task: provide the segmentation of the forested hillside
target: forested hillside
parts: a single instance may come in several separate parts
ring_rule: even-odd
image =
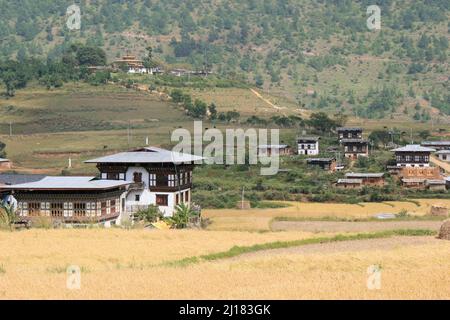
[[[185,65],[197,69],[207,67],[226,77],[246,81],[271,93],[286,96],[303,108],[338,111],[369,118],[397,117],[425,121],[443,114],[450,115],[449,58],[450,1],[446,0],[313,0],[207,0],[120,0],[74,1],[81,7],[81,30],[69,30],[66,26],[66,9],[70,2],[59,0],[22,0],[18,1],[0,0],[0,57],[4,59],[12,57],[20,61],[32,56],[58,58],[73,43],[80,41],[105,48],[110,61],[128,52],[143,57],[147,46],[152,46],[157,60],[165,66]],[[378,4],[381,9],[381,30],[372,31],[367,28],[367,6]]]

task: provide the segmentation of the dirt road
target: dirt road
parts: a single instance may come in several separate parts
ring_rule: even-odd
[[[327,221],[274,221],[271,226],[272,231],[292,231],[294,230],[312,232],[369,232],[402,229],[423,229],[438,230],[442,224],[442,221],[403,221],[359,222],[349,222]]]

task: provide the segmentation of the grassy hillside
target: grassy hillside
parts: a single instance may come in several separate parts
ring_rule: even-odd
[[[181,4],[175,0],[162,1],[152,0],[116,1],[112,0],[80,1],[82,27],[80,31],[69,31],[65,25],[66,1],[23,0],[21,6],[5,0],[0,0],[0,37],[2,41],[0,56],[7,57],[45,56],[49,52],[50,58],[59,56],[71,43],[80,41],[105,47],[110,61],[128,52],[143,57],[146,46],[151,45],[158,61],[167,67],[184,66],[196,69],[207,67],[226,77],[247,81],[269,93],[282,97],[301,107],[329,111],[339,111],[366,118],[388,118],[423,121],[439,118],[441,114],[450,114],[448,52],[450,4],[447,0],[425,1],[407,0],[350,1],[344,0],[325,1],[301,0],[186,1]],[[381,7],[382,27],[381,31],[369,31],[366,25],[366,8],[375,3]]]

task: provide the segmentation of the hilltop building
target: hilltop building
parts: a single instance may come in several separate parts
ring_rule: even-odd
[[[299,155],[318,155],[319,153],[319,140],[320,138],[316,136],[301,136],[297,138],[298,152]]]
[[[337,128],[338,138],[340,143],[344,149],[344,157],[354,160],[358,159],[360,157],[368,157],[369,155],[368,140],[363,139],[362,132],[363,132],[362,128],[356,127],[357,128],[351,127],[341,127]]]
[[[292,148],[288,145],[284,144],[281,144],[277,145],[259,145],[258,148],[258,154],[262,156],[269,156],[269,157],[276,152],[281,156],[290,155],[292,154]]]
[[[369,186],[382,186],[385,184],[384,173],[355,173],[351,172],[353,173],[346,173],[345,176],[348,179],[357,179],[361,180],[362,185]]]
[[[423,147],[419,145],[413,144],[398,148],[390,150],[395,153],[395,160],[398,167],[430,167],[430,154],[437,150],[427,147]]]
[[[439,160],[447,162],[450,162],[450,149],[448,150],[439,150],[436,154]]]
[[[344,189],[359,189],[363,187],[363,183],[362,179],[353,179],[345,178],[343,179],[338,179],[337,184],[336,182],[336,187]]]
[[[450,150],[450,141],[423,141],[421,144],[421,146],[435,149],[436,150]]]
[[[311,158],[306,160],[307,164],[313,166],[318,166],[322,169],[330,172],[334,172],[338,169],[335,168],[337,167],[336,160],[335,158]]]
[[[360,157],[367,157],[369,156],[368,147],[368,141],[363,139],[342,139],[341,142],[344,148],[344,156],[347,158],[354,160],[358,159]]]
[[[359,127],[340,127],[336,129],[338,134],[339,141],[341,141],[343,139],[362,139],[362,135],[363,129]]]

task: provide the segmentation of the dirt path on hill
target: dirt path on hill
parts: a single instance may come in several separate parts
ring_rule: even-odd
[[[358,222],[323,221],[273,221],[271,227],[272,231],[293,231],[318,232],[370,232],[401,229],[422,229],[439,230],[442,223],[442,221],[402,221]]]
[[[441,167],[443,169],[448,173],[450,173],[450,163],[447,163],[440,160],[433,156],[431,156],[430,159],[431,162],[437,166]]]
[[[299,254],[303,255],[310,254],[328,254],[346,252],[352,252],[372,250],[394,250],[400,247],[413,246],[442,243],[442,240],[436,239],[435,237],[425,236],[396,236],[396,237],[376,239],[353,240],[338,242],[334,242],[319,244],[313,244],[288,248],[267,250],[247,253],[231,259],[237,261],[239,260],[253,258],[262,258],[270,256],[279,255]]]
[[[255,90],[251,88],[250,87],[250,91],[257,97],[275,109],[280,110],[284,108],[278,106],[274,104],[270,101],[262,96],[260,93]]]

